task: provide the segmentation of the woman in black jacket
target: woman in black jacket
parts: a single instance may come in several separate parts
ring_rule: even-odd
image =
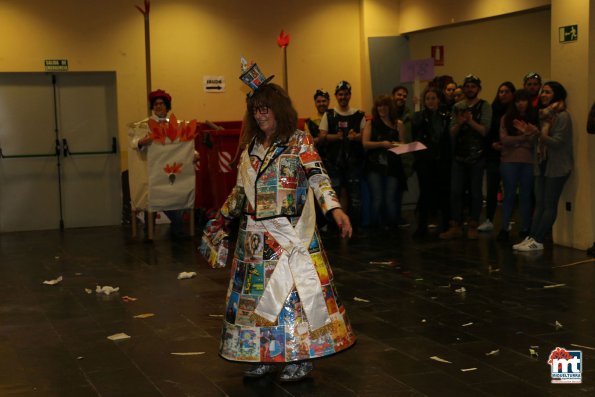
[[[427,235],[429,215],[439,209],[442,216],[442,229],[446,230],[450,216],[450,186],[451,154],[450,137],[448,133],[448,115],[440,110],[439,92],[436,88],[430,87],[425,90],[422,95],[422,110],[415,113],[412,120],[412,135],[414,140],[422,142],[428,149],[415,152],[415,169],[417,173],[420,193],[417,206],[418,224],[414,237],[421,238]]]

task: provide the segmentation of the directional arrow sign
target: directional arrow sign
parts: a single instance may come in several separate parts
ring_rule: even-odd
[[[205,92],[212,93],[218,93],[225,92],[225,80],[224,76],[214,76],[211,75],[207,76],[203,76],[203,87]]]

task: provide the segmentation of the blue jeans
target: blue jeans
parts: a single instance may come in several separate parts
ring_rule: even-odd
[[[535,176],[534,184],[535,192],[535,211],[530,234],[538,243],[543,243],[545,237],[552,227],[557,217],[557,212],[558,202],[565,184],[570,174],[560,177],[555,177]]]
[[[398,192],[398,177],[388,176],[372,171],[367,172],[367,179],[371,195],[371,223],[374,225],[395,225],[397,221],[397,217],[399,213],[397,206],[399,201],[397,196]],[[384,215],[382,212],[384,208]]]
[[[463,201],[465,184],[465,180],[469,177],[470,185],[471,200],[470,217],[471,221],[478,222],[481,210],[483,197],[482,194],[482,187],[485,164],[485,159],[481,158],[474,164],[470,165],[459,162],[455,160],[452,164],[451,183],[451,208],[452,220],[458,223],[462,223]]]
[[[501,230],[506,230],[514,208],[517,186],[519,189],[519,201],[522,223],[522,230],[528,231],[531,225],[534,177],[533,176],[533,164],[529,163],[512,163],[506,162],[501,164],[500,168],[504,189],[504,196],[502,214]]]

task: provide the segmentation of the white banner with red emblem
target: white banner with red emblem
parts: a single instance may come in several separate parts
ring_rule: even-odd
[[[148,174],[148,209],[153,212],[160,211],[193,208],[195,199],[195,174],[193,162],[194,156],[194,137],[196,129],[196,120],[187,124],[183,122],[178,124],[173,114],[168,123],[159,123],[153,120],[149,121],[153,143],[149,146],[147,158]]]

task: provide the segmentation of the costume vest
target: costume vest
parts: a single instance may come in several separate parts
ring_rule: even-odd
[[[317,124],[311,119],[307,119],[306,121],[306,125],[307,123],[309,133],[314,137],[318,137],[320,129],[318,124]]]
[[[341,141],[329,143],[327,147],[326,158],[328,163],[338,168],[355,168],[360,167],[364,159],[364,150],[361,142],[350,141],[348,138],[348,133],[351,129],[359,133],[361,121],[365,116],[364,112],[359,111],[347,116],[339,114],[332,109],[327,111],[328,129],[329,134],[336,134],[341,130],[343,133],[343,138]]]

